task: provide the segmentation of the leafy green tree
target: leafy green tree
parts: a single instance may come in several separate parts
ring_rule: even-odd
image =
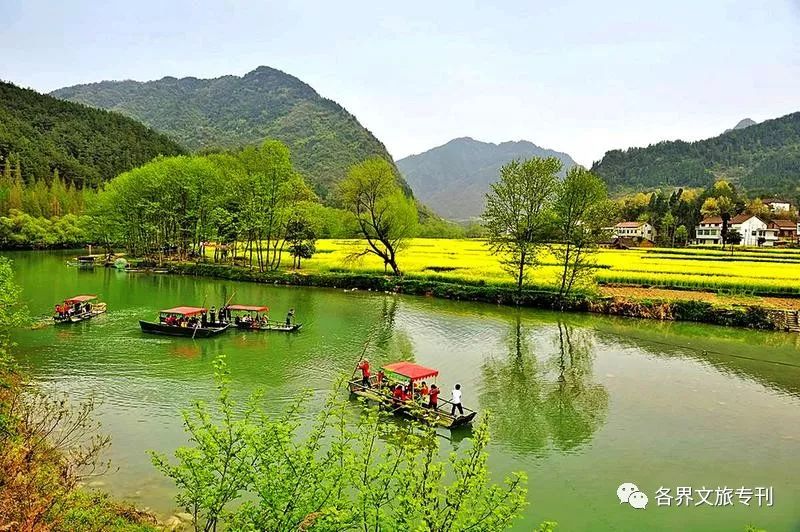
[[[171,464],[166,457],[153,453],[153,462],[158,469],[175,481],[179,490],[178,501],[192,513],[198,530],[212,531],[222,527],[239,530],[295,531],[300,530],[340,531],[349,530],[478,530],[491,531],[507,529],[526,503],[526,479],[523,473],[512,474],[502,486],[491,483],[487,466],[488,422],[485,417],[474,430],[470,447],[460,456],[453,454],[447,464],[440,461],[438,442],[434,429],[410,423],[400,424],[383,422],[374,408],[353,422],[345,401],[338,399],[341,390],[336,388],[308,431],[303,428],[302,416],[307,397],[300,397],[284,415],[270,416],[260,410],[258,394],[242,407],[231,400],[229,375],[223,361],[215,362],[218,393],[216,413],[198,401],[184,419],[193,445],[176,450],[177,464]]]
[[[310,259],[316,251],[316,232],[312,224],[309,219],[303,216],[298,216],[289,222],[286,233],[285,239],[288,244],[288,249],[293,258],[293,268],[299,269],[301,264],[301,259]]]
[[[355,256],[373,254],[384,260],[384,265],[390,267],[395,275],[402,275],[397,262],[397,254],[401,251],[408,239],[415,235],[418,222],[418,212],[413,200],[405,196],[398,183],[392,164],[379,157],[373,157],[351,167],[346,178],[340,183],[339,191],[344,205],[356,218],[360,234],[367,242],[367,247]]]
[[[591,277],[592,272],[596,269],[595,257],[599,243],[608,237],[603,227],[613,218],[612,210],[603,181],[584,168],[577,166],[570,169],[562,182],[558,184],[553,206],[556,232],[556,244],[551,251],[560,265],[559,297],[567,297],[578,283]]]
[[[681,246],[685,246],[688,240],[689,234],[687,229],[685,225],[681,225],[676,228],[674,236],[676,242]]]
[[[518,296],[521,293],[530,268],[535,266],[541,248],[550,236],[553,225],[553,215],[550,207],[553,197],[557,190],[558,180],[556,174],[561,170],[561,162],[554,157],[546,158],[535,157],[525,161],[513,160],[501,168],[499,181],[493,184],[487,196],[483,219],[487,229],[489,244],[492,253],[500,256],[502,264],[506,271],[515,278]]]
[[[675,218],[671,212],[667,212],[661,220],[660,226],[660,230],[662,242],[666,243],[674,247],[675,241],[674,231],[676,222]]]

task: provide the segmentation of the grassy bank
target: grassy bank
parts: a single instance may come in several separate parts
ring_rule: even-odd
[[[250,282],[390,292],[505,305],[517,305],[547,309],[597,313],[651,319],[692,321],[729,326],[768,330],[779,328],[768,309],[755,305],[721,305],[703,301],[690,300],[632,299],[600,296],[587,291],[562,300],[553,290],[527,289],[519,296],[511,286],[486,283],[479,280],[462,280],[408,276],[398,278],[377,273],[308,270],[296,272],[284,271],[264,272],[226,265],[185,263],[172,263],[169,268],[173,274],[196,275]]]

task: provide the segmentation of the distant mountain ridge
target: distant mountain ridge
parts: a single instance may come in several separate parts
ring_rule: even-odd
[[[785,116],[740,128],[736,128],[713,138],[693,142],[677,141],[665,141],[647,147],[607,151],[603,158],[592,166],[592,170],[606,181],[611,191],[621,192],[676,187],[704,187],[721,178],[729,180],[755,195],[800,197],[800,111]]]
[[[504,142],[497,144],[479,141],[469,137],[460,137],[420,154],[408,156],[397,161],[397,166],[419,199],[443,217],[455,220],[463,220],[479,217],[482,213],[489,186],[498,180],[500,167],[513,159],[534,157],[557,157],[564,165],[564,171],[577,164],[568,154],[540,147],[528,141]]]
[[[173,155],[183,153],[183,148],[169,138],[148,128],[139,122],[120,114],[96,109],[75,103],[67,102],[4,82],[0,81],[0,172],[10,156],[20,162],[22,178],[29,183],[34,179],[49,180],[57,169],[62,179],[80,186],[94,185],[147,162],[159,155]]]
[[[107,81],[58,89],[52,93],[56,97],[126,114],[166,134],[191,150],[230,148],[259,143],[268,138],[279,139],[289,146],[295,166],[304,174],[320,195],[328,196],[336,183],[343,178],[350,166],[371,156],[381,156],[394,164],[384,145],[351,114],[336,102],[322,97],[312,87],[295,77],[274,68],[262,66],[240,77],[232,75],[209,79],[167,77],[154,81]]]
[[[746,118],[739,121],[734,127],[730,129],[726,129],[723,133],[727,133],[731,131],[736,130],[743,129],[756,124],[756,122],[749,118]]]

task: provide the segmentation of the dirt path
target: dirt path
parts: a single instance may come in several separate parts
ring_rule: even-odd
[[[654,288],[611,286],[603,286],[599,288],[603,295],[608,296],[636,299],[651,298],[673,300],[700,300],[713,303],[724,304],[756,305],[781,309],[800,310],[800,298],[748,296],[721,295],[711,292],[678,290]]]

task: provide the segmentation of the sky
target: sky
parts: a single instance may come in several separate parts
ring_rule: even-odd
[[[384,143],[396,159],[443,144],[452,138],[468,136],[485,141],[529,140],[541,146],[566,152],[588,167],[607,151],[675,139],[693,140],[714,136],[746,117],[760,121],[800,110],[800,0],[707,0],[647,2],[641,0],[455,1],[352,2],[183,0],[83,1],[0,0],[0,78],[43,92],[70,85],[110,79],[152,80],[166,76],[207,78],[230,74],[242,75],[262,64],[280,69],[310,84],[322,95],[341,103]]]

